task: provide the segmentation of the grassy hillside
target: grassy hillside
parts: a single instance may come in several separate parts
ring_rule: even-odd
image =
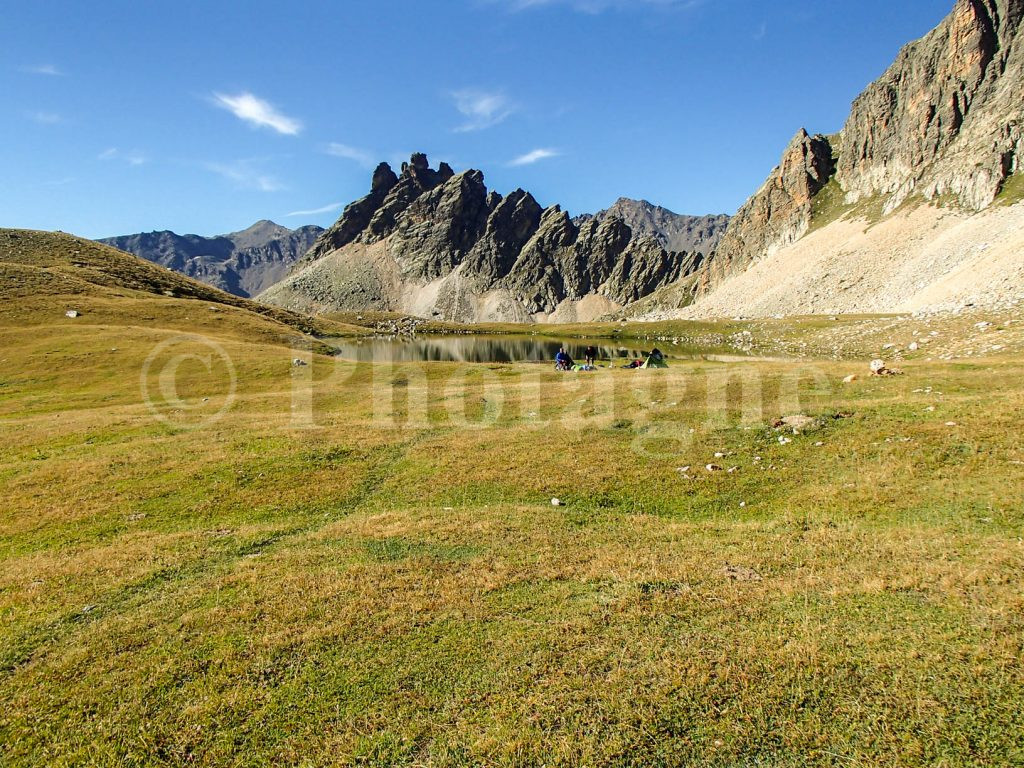
[[[0,322],[20,326],[37,322],[62,322],[67,309],[81,313],[81,324],[124,323],[143,326],[156,322],[189,329],[219,327],[244,335],[250,332],[284,338],[306,335],[346,335],[365,332],[364,328],[312,318],[240,298],[111,247],[63,233],[0,229]],[[201,316],[199,301],[222,313],[214,324],[205,322]]]
[[[1021,318],[992,318],[974,360],[908,352],[903,377],[867,378],[865,360],[677,364],[667,371],[603,370],[582,379],[531,365],[354,365],[310,354],[310,366],[294,367],[295,328],[237,304],[166,296],[100,276],[87,280],[68,256],[50,265],[4,258],[5,295],[0,310],[0,476],[0,733],[5,765],[431,765],[772,765],[1009,765],[1024,761],[1024,512],[1019,495],[1024,483],[1024,357],[1015,334]],[[806,320],[730,327],[727,336],[749,330],[806,350],[825,334],[837,348],[894,337],[905,348],[913,319]],[[814,419],[799,431],[774,427],[777,417],[801,413]],[[934,320],[951,334],[967,319]]]

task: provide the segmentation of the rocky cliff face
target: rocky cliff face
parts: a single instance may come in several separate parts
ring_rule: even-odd
[[[396,176],[386,164],[377,167],[369,195],[347,207],[336,224],[324,232],[289,277],[260,296],[266,301],[311,312],[370,309],[400,311],[460,321],[554,319],[588,319],[634,301],[696,269],[704,258],[700,252],[668,251],[656,237],[634,231],[624,220],[610,212],[578,223],[557,205],[544,210],[528,192],[516,190],[505,197],[486,188],[482,172],[473,169],[456,175],[445,163],[433,171],[423,154],[415,154]]]
[[[887,215],[905,203],[943,198],[974,212],[989,206],[1018,167],[1024,143],[1024,40],[1020,34],[1024,0],[958,0],[950,16],[925,37],[904,47],[894,64],[854,102],[849,118],[840,134],[827,138],[800,131],[785,151],[781,163],[730,223],[720,245],[695,282],[697,296],[705,295],[724,279],[800,239],[810,229],[814,197],[832,180],[835,195],[848,205],[868,202]]]
[[[1020,32],[1024,0],[958,0],[951,14],[927,36],[906,46],[886,73],[857,98],[838,142],[837,179],[850,202],[875,195],[885,196],[885,210],[892,210],[914,194],[930,199],[942,195],[955,196],[962,206],[978,211],[991,204],[1008,176],[1016,171],[1022,148],[1024,113],[1024,52]]]
[[[784,153],[781,161],[758,192],[744,204],[731,221],[713,257],[700,274],[699,290],[705,291],[726,275],[746,268],[752,260],[770,254],[773,250],[797,240],[806,232],[810,221],[814,196],[828,183],[835,170],[830,142],[822,135],[811,136],[802,128],[792,140]]]
[[[264,290],[285,277],[289,269],[311,246],[324,230],[312,225],[292,230],[263,219],[242,231],[215,237],[204,237],[196,235],[181,235],[168,231],[144,233],[107,238],[100,241],[242,297],[250,297]]]

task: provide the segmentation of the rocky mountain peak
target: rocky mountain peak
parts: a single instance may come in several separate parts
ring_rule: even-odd
[[[482,171],[472,169],[456,174],[445,162],[432,170],[425,154],[416,153],[395,178],[387,166],[378,166],[370,194],[348,206],[335,224],[321,236],[291,277],[264,295],[267,300],[316,311],[321,308],[384,309],[437,315],[451,320],[503,319],[520,321],[565,312],[578,319],[575,304],[585,301],[592,317],[614,309],[690,272],[703,257],[665,249],[654,236],[635,231],[620,215],[593,216],[578,226],[558,204],[544,209],[529,192],[517,188],[505,196],[487,189]]]
[[[378,194],[382,196],[388,192],[398,182],[398,177],[387,162],[382,162],[376,168],[373,174],[371,186],[371,194]]]
[[[429,162],[427,156],[423,153],[417,153],[412,154],[409,162],[402,165],[402,173],[405,174],[414,171],[425,171],[429,170]]]
[[[654,238],[667,251],[711,253],[724,233],[729,220],[725,214],[701,216],[690,216],[678,214],[668,209],[646,201],[620,197],[611,207],[596,214],[593,218],[600,220],[611,217],[621,219],[637,234]],[[591,217],[580,217],[581,222]]]
[[[435,188],[453,176],[453,170],[443,162],[437,171],[431,171],[426,154],[414,153],[408,163],[403,163],[401,176],[396,175],[388,163],[382,162],[374,170],[369,194],[347,206],[338,221],[323,233],[306,255],[304,261],[312,260],[361,238],[368,243],[388,236],[395,227],[398,215],[423,193]]]
[[[579,230],[567,212],[560,205],[556,204],[544,210],[542,214],[538,229],[538,235],[545,241],[555,247],[565,247],[575,243]]]
[[[269,228],[287,229],[268,219],[261,219],[256,222],[245,229],[240,231],[246,232]]]
[[[264,219],[257,222],[243,230],[221,236],[230,240],[239,248],[258,247],[270,240],[287,236],[291,234],[291,230],[270,220]]]
[[[417,197],[397,219],[393,231],[392,252],[402,263],[403,271],[410,275],[431,279],[446,273],[459,264],[481,236],[488,220],[487,195],[482,172],[475,170],[468,170],[451,177]]]
[[[827,137],[820,135],[812,136],[802,127],[794,137],[785,150],[775,179],[782,187],[796,205],[805,205],[827,184],[836,168],[831,145]]]
[[[427,156],[423,153],[413,153],[409,162],[402,163],[401,172],[397,183],[407,182],[405,184],[425,190],[431,189],[455,176],[453,169],[445,162],[440,163],[437,170],[431,169]]]
[[[786,147],[779,165],[771,173],[756,195],[750,198],[731,220],[712,258],[706,265],[698,289],[704,292],[727,274],[746,267],[757,256],[797,240],[806,232],[812,214],[812,201],[833,175],[835,166],[832,147],[828,138],[821,135],[812,136],[802,127]]]

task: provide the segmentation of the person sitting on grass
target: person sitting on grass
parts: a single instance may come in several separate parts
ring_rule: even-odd
[[[564,348],[560,348],[555,358],[556,366],[556,370],[567,371],[572,370],[574,362],[570,356],[565,352]]]

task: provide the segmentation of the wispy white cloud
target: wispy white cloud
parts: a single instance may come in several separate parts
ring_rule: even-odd
[[[283,184],[273,176],[262,171],[258,167],[259,161],[251,159],[245,159],[229,163],[223,163],[215,162],[206,164],[206,169],[217,174],[241,188],[267,192],[274,192],[284,189]]]
[[[501,123],[516,110],[503,92],[470,88],[452,92],[450,95],[458,112],[467,120],[454,130],[458,132],[467,132],[485,129]]]
[[[44,125],[55,125],[63,122],[63,118],[59,113],[44,111],[31,111],[26,113],[27,118],[37,123]]]
[[[315,209],[295,211],[285,214],[287,217],[312,216],[327,213],[338,210],[343,207],[343,203],[332,203]]]
[[[49,76],[63,76],[65,73],[52,64],[42,64],[40,65],[25,66],[19,67],[19,71],[30,74]]]
[[[531,151],[516,158],[509,162],[508,165],[514,167],[534,164],[542,160],[557,157],[561,154],[559,151],[552,149],[539,148]]]
[[[753,33],[752,38],[755,40],[763,40],[766,36],[768,28],[767,25],[767,21],[762,21],[758,29]]]
[[[514,11],[521,11],[535,8],[562,5],[583,13],[598,14],[608,10],[637,10],[647,8],[676,9],[688,9],[703,4],[704,0],[495,0],[504,4]]]
[[[258,127],[267,127],[281,134],[290,135],[297,135],[302,129],[302,123],[297,119],[284,115],[268,102],[248,92],[244,92],[236,95],[229,95],[215,92],[212,96],[212,102],[217,106],[230,112],[240,119]]]
[[[332,156],[351,160],[365,167],[372,168],[375,163],[374,155],[369,151],[344,144],[335,142],[331,142],[327,146],[325,150],[327,154]]]
[[[112,147],[105,150],[98,155],[98,159],[103,161],[116,160],[120,160],[132,166],[139,166],[148,162],[148,158],[145,154],[138,150],[121,150],[115,147]]]

